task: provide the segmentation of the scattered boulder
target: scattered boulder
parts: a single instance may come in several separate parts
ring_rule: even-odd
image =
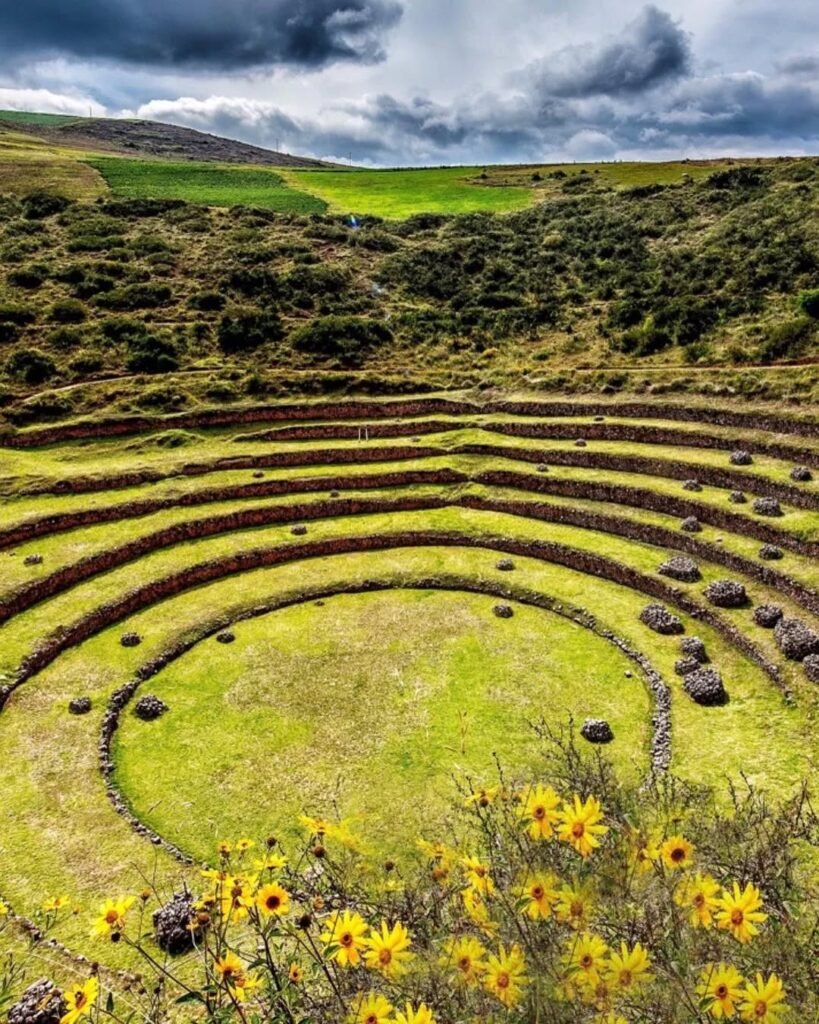
[[[656,632],[663,635],[670,635],[684,633],[684,626],[680,619],[661,604],[650,604],[644,608],[640,615],[640,621]]]
[[[201,929],[196,923],[196,912],[191,894],[186,891],[180,891],[153,913],[152,918],[155,939],[160,948],[171,955],[178,955],[189,951],[194,948],[195,941],[201,938]]]
[[[702,487],[697,479],[688,479],[683,482],[683,489],[687,491],[694,492],[698,492],[702,491]]]
[[[720,674],[713,668],[701,668],[685,675],[683,681],[683,688],[695,703],[705,706],[717,706],[727,703],[728,696],[725,690]]]
[[[92,703],[90,697],[86,696],[75,698],[69,702],[68,709],[69,713],[73,715],[83,715],[89,713],[92,709]]]
[[[759,557],[764,560],[779,560],[783,558],[783,551],[777,546],[770,544],[765,544],[760,548]]]
[[[582,736],[591,743],[598,744],[610,743],[614,738],[614,735],[610,725],[605,719],[586,718],[580,731]]]
[[[701,573],[696,563],[690,557],[679,555],[674,556],[667,560],[659,567],[658,572],[661,574],[679,581],[686,582],[695,582],[701,579]]]
[[[536,471],[540,473],[545,473],[549,471],[548,465],[544,463],[538,463],[536,467]]]
[[[34,566],[39,565],[43,563],[43,556],[38,554],[31,554],[24,557],[23,564],[26,566]]]
[[[783,616],[783,610],[780,606],[772,604],[765,604],[756,607],[754,611],[754,620],[757,625],[763,628],[773,629]]]
[[[688,656],[677,660],[674,667],[676,675],[684,676],[692,672],[697,671],[701,667],[698,659],[694,657]]]
[[[747,503],[747,499],[744,493],[740,491],[732,491],[729,495],[729,502],[736,504],[742,504]]]
[[[134,710],[135,715],[143,721],[152,721],[157,719],[168,710],[168,706],[161,699],[154,695],[145,695],[137,700]]]
[[[264,477],[264,472],[260,471],[257,471],[253,472],[252,477],[256,479],[260,479]]]
[[[693,658],[701,664],[707,663],[708,659],[706,648],[704,642],[698,637],[693,636],[689,637],[684,637],[680,642],[680,651],[684,656]]]
[[[594,417],[594,422],[598,422],[598,423],[606,421],[605,420],[605,416],[601,415],[599,415]]]
[[[512,617],[514,613],[512,606],[505,604],[494,605],[493,612],[497,618],[508,619]]]
[[[743,466],[751,465],[753,463],[753,459],[749,451],[745,450],[734,450],[730,456],[730,461],[732,465]]]
[[[501,571],[511,571],[515,569],[514,562],[510,559],[505,558],[500,560],[496,564],[496,568]]]
[[[754,511],[760,515],[770,517],[778,517],[783,515],[782,509],[778,500],[771,497],[760,497],[755,499],[752,506]]]
[[[707,599],[715,606],[725,608],[736,608],[745,606],[748,602],[748,596],[744,585],[738,581],[724,579],[711,582],[705,589],[704,593]]]
[[[60,1020],[67,1012],[67,1005],[62,992],[49,979],[43,978],[30,985],[22,994],[18,1002],[12,1005],[8,1012],[8,1024],[59,1024]]]
[[[135,632],[126,632],[121,636],[120,641],[121,645],[126,648],[130,648],[138,646],[141,644],[142,640],[141,636]]]
[[[811,470],[807,466],[801,465],[797,465],[791,470],[790,479],[796,482],[810,482],[813,478]]]
[[[225,630],[216,634],[215,640],[222,644],[229,644],[235,642],[235,634],[229,630]]]
[[[700,523],[696,516],[689,516],[682,520],[680,527],[683,531],[691,533],[700,533],[702,528]]]
[[[812,629],[799,619],[782,617],[776,624],[774,633],[775,639],[782,653],[790,660],[802,661],[807,655],[819,654],[819,633]]]
[[[806,657],[802,664],[808,679],[813,682],[819,683],[819,655],[815,654],[811,654]]]
[[[294,525],[291,530],[291,534],[295,536],[302,536],[307,534],[307,527],[303,525]]]
[[[330,493],[330,498],[332,499],[336,499],[340,497],[340,492],[337,490],[332,490]]]
[[[587,447],[587,443],[585,439],[580,438],[574,441],[575,447],[582,448]]]

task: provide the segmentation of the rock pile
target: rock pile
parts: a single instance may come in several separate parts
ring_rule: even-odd
[[[11,1006],[8,1012],[8,1024],[59,1024],[60,1020],[66,1013],[68,1008],[62,993],[50,980],[44,978],[35,982],[24,991],[19,1001]]]
[[[684,637],[680,642],[680,651],[684,656],[693,658],[702,664],[707,662],[708,658],[704,642],[698,637],[693,636],[691,637]]]
[[[69,713],[73,715],[83,715],[89,713],[92,708],[92,703],[90,697],[86,696],[71,699],[68,706]]]
[[[783,610],[780,606],[772,604],[765,604],[756,607],[754,611],[754,620],[757,625],[764,628],[773,629],[783,616]]]
[[[154,695],[145,695],[137,700],[134,710],[135,715],[143,721],[152,721],[157,719],[168,710],[168,707],[161,699]]]
[[[745,450],[734,450],[730,456],[730,461],[732,465],[743,466],[751,465],[753,463],[753,459],[749,451]]]
[[[701,532],[702,528],[698,519],[694,516],[689,516],[682,520],[680,527],[684,532],[695,533]]]
[[[512,617],[514,613],[512,607],[506,604],[494,605],[493,612],[496,617],[504,619],[508,619]]]
[[[779,560],[783,558],[783,551],[777,546],[770,544],[765,544],[760,548],[759,557],[764,560]]]
[[[811,470],[807,466],[801,465],[797,465],[791,470],[790,477],[794,482],[810,482],[813,478]]]
[[[701,668],[684,676],[683,687],[687,694],[698,704],[705,706],[714,706],[721,705],[727,702],[727,695],[720,675],[714,668]]]
[[[752,508],[757,514],[770,517],[777,517],[783,515],[779,501],[771,497],[759,497],[754,500]]]
[[[704,592],[707,599],[715,606],[725,608],[737,608],[745,606],[748,602],[748,596],[744,585],[736,580],[722,579],[711,582],[706,588]]]
[[[121,646],[128,648],[139,646],[142,640],[141,636],[135,632],[125,632],[120,639]]]
[[[774,634],[776,642],[783,654],[790,660],[801,661],[809,655],[819,654],[819,634],[799,619],[782,617],[776,624]]]
[[[684,626],[680,619],[661,604],[650,604],[644,608],[640,615],[640,621],[659,634],[666,635],[680,634],[684,632]]]
[[[152,917],[155,939],[160,948],[171,955],[178,955],[189,951],[194,948],[195,940],[201,938],[201,930],[196,924],[196,913],[192,897],[186,890],[177,893],[166,903],[154,912]]]
[[[614,739],[614,735],[610,725],[605,719],[586,718],[581,729],[581,735],[588,741],[595,744],[602,744],[610,742]]]
[[[661,574],[679,581],[686,582],[695,582],[701,579],[701,573],[696,563],[690,557],[679,555],[674,556],[667,560],[659,567],[658,572]]]

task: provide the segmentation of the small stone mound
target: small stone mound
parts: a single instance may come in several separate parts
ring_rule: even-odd
[[[605,421],[605,416],[599,415],[594,417],[594,422],[600,423]]]
[[[666,635],[680,634],[684,632],[684,626],[680,619],[661,604],[650,604],[644,608],[640,615],[640,621],[659,634]]]
[[[753,510],[759,515],[771,517],[778,517],[783,515],[782,509],[778,500],[771,497],[761,497],[754,500],[753,505]]]
[[[688,479],[683,482],[683,489],[687,491],[694,492],[698,492],[702,491],[702,487],[697,479]]]
[[[819,654],[819,634],[799,619],[783,617],[777,622],[774,633],[775,639],[780,649],[788,660],[803,661],[808,655]]]
[[[143,721],[152,721],[157,719],[168,710],[168,706],[159,698],[154,695],[146,695],[137,700],[134,710],[135,715]]]
[[[175,894],[169,901],[154,912],[152,918],[155,939],[160,948],[171,955],[178,955],[189,951],[194,948],[195,940],[201,937],[201,929],[195,925],[196,913],[192,897],[188,892],[182,891]]]
[[[330,493],[330,498],[332,499],[336,499],[340,497],[340,492],[337,490],[332,490]]]
[[[120,639],[121,646],[128,648],[132,648],[140,645],[142,641],[141,636],[135,632],[125,632]]]
[[[683,687],[686,692],[694,702],[703,706],[717,706],[727,703],[728,697],[720,675],[714,668],[701,668],[684,676]]]
[[[62,991],[56,987],[52,981],[44,978],[35,982],[24,991],[19,1001],[11,1006],[8,1012],[8,1024],[59,1024],[61,1017],[65,1015],[68,1009]]]
[[[587,447],[587,443],[585,439],[580,438],[574,441],[574,445],[579,448],[583,448]]]
[[[605,719],[586,718],[580,731],[582,736],[591,743],[598,744],[610,743],[614,738],[614,735],[610,725]]]
[[[680,527],[684,532],[695,533],[701,532],[702,528],[698,519],[693,515],[682,520]]]
[[[724,579],[711,582],[705,589],[704,593],[707,599],[715,606],[725,608],[736,608],[745,606],[748,602],[748,596],[744,585],[738,581]]]
[[[759,557],[764,560],[779,560],[783,558],[783,551],[777,546],[770,544],[765,544],[760,548]]]
[[[790,479],[796,482],[810,482],[813,478],[811,470],[807,466],[801,465],[797,465],[791,470]]]
[[[294,525],[291,530],[291,534],[295,536],[302,536],[307,534],[307,527],[303,525]]]
[[[808,679],[813,682],[819,683],[819,655],[815,654],[811,654],[806,657],[802,664]]]
[[[30,554],[24,558],[23,563],[26,566],[34,566],[39,565],[43,563],[43,556],[38,554]]]
[[[252,477],[256,479],[260,479],[264,477],[264,472],[260,471],[257,471],[253,472]]]
[[[783,616],[783,610],[780,606],[772,604],[764,604],[756,607],[754,611],[754,622],[762,628],[773,629]]]
[[[512,607],[506,604],[494,605],[493,612],[496,617],[504,619],[508,619],[512,617],[514,613]]]
[[[690,673],[699,670],[701,666],[697,658],[689,656],[677,660],[674,667],[676,675],[685,676]]]
[[[83,715],[89,713],[92,709],[92,703],[90,697],[86,696],[82,696],[71,700],[68,705],[68,710],[71,715]]]
[[[696,563],[691,559],[685,556],[673,556],[662,564],[658,569],[658,573],[682,582],[695,582],[701,579],[701,573]]]
[[[747,503],[747,499],[744,493],[740,491],[732,491],[729,495],[729,502],[736,504],[742,504]]]
[[[235,642],[235,634],[229,630],[225,630],[218,633],[215,638],[218,643],[225,644],[229,644]]]
[[[693,636],[691,637],[684,637],[680,642],[680,651],[684,656],[694,658],[698,663],[703,664],[708,661],[707,651],[704,642],[698,637]]]
[[[510,559],[500,559],[496,564],[496,568],[501,571],[512,571],[515,567],[514,562]]]
[[[745,450],[734,450],[730,456],[731,465],[744,466],[753,464],[753,459],[749,451]]]
[[[545,473],[549,471],[548,465],[544,463],[538,463],[536,467],[536,471],[540,473]]]

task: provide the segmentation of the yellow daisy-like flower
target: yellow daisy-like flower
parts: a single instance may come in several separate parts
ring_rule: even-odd
[[[524,956],[518,946],[513,946],[507,951],[502,944],[497,955],[492,955],[488,958],[484,980],[484,988],[507,1008],[515,1006],[520,1000],[528,981]]]
[[[609,832],[608,827],[600,824],[603,818],[602,808],[598,800],[590,795],[584,803],[576,793],[571,803],[565,802],[559,814],[558,835],[559,839],[572,845],[577,852],[585,858],[600,845],[600,837]]]
[[[115,932],[119,932],[124,928],[126,915],[129,909],[135,901],[135,897],[122,897],[117,900],[107,899],[100,909],[92,930],[92,936],[103,936],[110,935]]]
[[[721,963],[703,970],[696,991],[703,1001],[705,1010],[715,1019],[734,1019],[736,1012],[736,1005],[742,995],[743,977],[733,965]]]
[[[72,985],[64,994],[67,1011],[60,1019],[60,1024],[74,1024],[80,1017],[89,1015],[99,995],[99,984],[96,978],[92,977],[81,985]]]
[[[601,977],[595,985],[585,984],[578,984],[572,979],[573,986],[577,991],[582,1002],[593,1006],[602,1014],[612,1009],[613,995],[612,988],[605,978]],[[565,993],[569,995],[568,988]]]
[[[256,906],[263,915],[279,917],[286,915],[289,909],[290,897],[289,893],[275,882],[263,886],[256,894]]]
[[[9,915],[10,909],[8,905],[4,901],[0,900],[0,917]]]
[[[225,859],[229,858],[232,852],[233,848],[232,844],[229,841],[223,840],[217,843],[217,850],[219,857]]]
[[[238,877],[232,879],[228,878],[218,886],[218,894],[222,916],[229,919],[234,923],[245,919],[248,915],[249,908],[253,906],[254,900],[252,889],[244,878]]]
[[[326,834],[328,830],[328,823],[324,818],[305,815],[300,815],[298,820],[305,830],[312,835],[322,836]]]
[[[395,1024],[436,1024],[435,1020],[432,1013],[425,1003],[421,1003],[415,1011],[411,1004],[407,1003],[405,1008],[405,1012],[396,1012],[395,1020]]]
[[[262,982],[260,978],[241,973],[233,976],[228,986],[229,991],[232,997],[239,1003],[245,1003],[252,995],[254,991],[262,986]]]
[[[60,895],[62,896],[52,897],[44,901],[42,908],[46,913],[57,912],[67,906],[70,902],[68,895]]]
[[[692,844],[681,835],[675,835],[665,840],[660,847],[662,862],[668,870],[676,870],[686,868],[692,863],[694,848]]]
[[[269,871],[276,874],[283,870],[287,863],[287,858],[280,854],[270,852],[263,858],[259,858],[254,861],[254,869],[260,872]]]
[[[716,914],[717,926],[721,929],[730,931],[736,940],[744,944],[749,942],[759,931],[757,925],[765,921],[768,915],[760,910],[763,902],[759,889],[751,883],[746,884],[744,889],[740,890],[738,883],[734,882],[731,890],[725,889],[718,901],[718,909]]]
[[[652,835],[646,836],[634,828],[630,832],[630,845],[629,864],[639,876],[649,873],[661,856],[660,842],[657,836]]]
[[[740,1016],[743,1021],[764,1022],[764,1024],[777,1024],[781,1019],[781,1015],[789,1009],[784,1001],[785,997],[783,982],[773,973],[765,980],[761,974],[757,973],[755,983],[747,982],[740,1006]]]
[[[479,892],[471,888],[467,888],[461,893],[466,913],[477,927],[487,935],[493,935],[497,930],[497,925],[491,920],[487,906]]]
[[[439,966],[451,972],[458,983],[471,987],[479,984],[486,967],[485,959],[486,951],[480,941],[471,936],[464,936],[451,942],[447,950],[439,959]]]
[[[226,984],[231,985],[235,984],[235,980],[244,975],[244,963],[233,951],[227,950],[221,958],[217,958],[214,962],[215,969],[219,976]]]
[[[463,857],[461,862],[465,871],[466,879],[470,887],[484,896],[491,895],[495,888],[493,880],[489,872],[489,867],[476,856]]]
[[[361,955],[366,946],[366,938],[369,927],[359,914],[346,910],[334,915],[327,924],[321,938],[325,945],[329,947],[336,947],[330,955],[341,966],[357,966],[361,961]]]
[[[538,873],[526,878],[516,891],[523,902],[522,912],[533,920],[546,919],[551,916],[553,906],[560,897],[555,887],[557,881],[553,875],[544,873]]]
[[[288,968],[288,980],[293,984],[301,984],[304,978],[304,972],[301,966],[293,961]]]
[[[395,978],[406,972],[406,963],[415,955],[409,951],[411,936],[403,924],[397,921],[391,930],[386,921],[381,921],[380,930],[374,932],[365,940],[366,950],[363,958],[367,967],[380,972],[386,977]]]
[[[391,1003],[381,994],[372,991],[366,994],[362,994],[352,1008],[347,1020],[349,1024],[391,1024],[391,1015],[394,1009]]]
[[[646,951],[638,941],[631,949],[625,942],[621,941],[619,952],[611,952],[605,974],[605,978],[613,990],[621,992],[631,991],[651,981],[654,977],[649,973],[650,959]]]
[[[567,950],[561,959],[567,971],[575,982],[586,985],[595,986],[600,979],[605,966],[608,952],[608,947],[606,943],[600,936],[586,932],[567,943]]]
[[[245,853],[255,845],[255,840],[248,838],[241,838],[236,841],[235,848],[238,853],[243,854]]]
[[[628,1024],[628,1021],[624,1017],[613,1011],[611,1011],[595,1019],[595,1024]]]
[[[718,900],[716,895],[719,891],[720,885],[709,875],[704,875],[699,872],[693,876],[682,881],[675,891],[674,896],[675,903],[689,912],[689,922],[694,927],[711,927],[714,920],[714,912],[718,907]]]
[[[560,803],[560,797],[552,788],[539,785],[528,790],[524,795],[519,813],[529,835],[534,840],[549,840],[554,834],[554,825],[558,819],[558,813],[557,809]]]
[[[558,892],[558,896],[554,909],[555,915],[558,921],[578,930],[587,924],[591,915],[593,908],[592,892],[590,886],[581,884],[576,881],[571,885],[564,885]]]
[[[489,787],[479,787],[470,794],[466,799],[465,803],[467,806],[472,805],[476,805],[480,807],[486,807],[492,804],[496,798],[500,790],[500,786],[497,785]]]

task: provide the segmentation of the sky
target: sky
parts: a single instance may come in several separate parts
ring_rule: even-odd
[[[0,108],[163,120],[298,154],[375,166],[473,164],[819,153],[819,8],[816,0],[535,0],[70,0],[0,0]]]

